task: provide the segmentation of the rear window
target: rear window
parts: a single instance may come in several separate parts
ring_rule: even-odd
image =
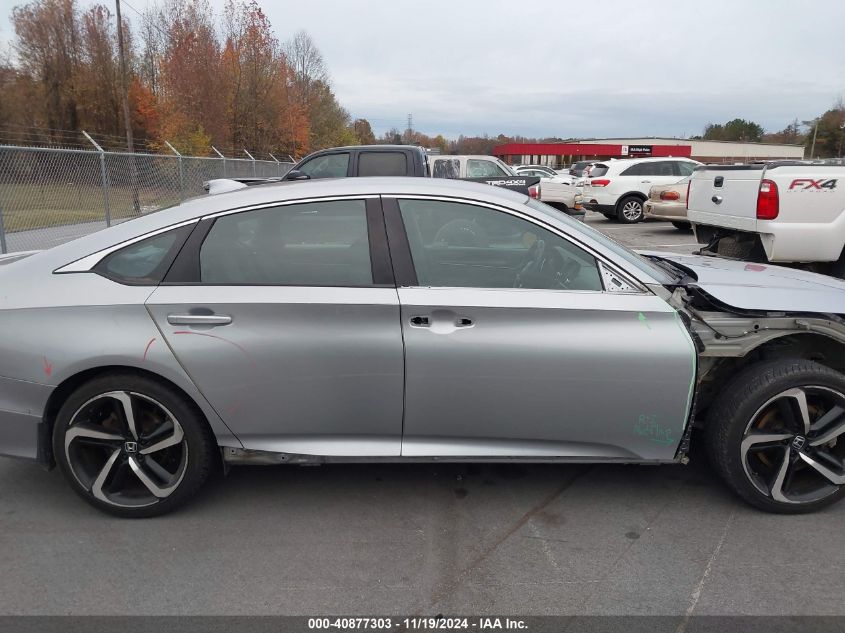
[[[434,161],[432,169],[432,177],[437,178],[457,179],[460,178],[460,161],[457,159],[438,159]]]
[[[404,176],[408,175],[407,161],[407,155],[403,152],[363,152],[359,154],[358,163],[358,176]]]
[[[608,171],[608,166],[603,164],[595,164],[590,171],[589,175],[591,178],[604,176]]]

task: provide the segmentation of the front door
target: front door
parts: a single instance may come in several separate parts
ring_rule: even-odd
[[[281,205],[218,216],[201,244],[179,255],[180,259],[195,258],[195,278],[166,282],[150,296],[147,306],[166,340],[189,375],[246,448],[301,454],[376,456],[399,456],[402,424],[403,352],[397,293],[392,280],[379,200],[350,199]],[[172,269],[192,270],[192,266],[178,260]]]
[[[690,337],[669,305],[647,291],[623,293],[605,291],[596,257],[569,239],[514,213],[473,203],[427,199],[385,200],[391,251],[397,269],[405,350],[406,386],[402,456],[545,457],[636,460],[673,458],[688,418],[695,354]]]

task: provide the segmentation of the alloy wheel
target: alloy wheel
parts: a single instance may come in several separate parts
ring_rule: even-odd
[[[633,222],[639,220],[643,214],[642,203],[636,200],[630,200],[622,206],[621,213],[629,221]]]
[[[818,501],[836,493],[845,482],[845,420],[845,394],[821,385],[787,389],[767,401],[754,415],[745,430],[740,448],[743,468],[749,480],[760,492],[781,503],[798,504]]]
[[[84,403],[73,415],[64,436],[64,448],[67,462],[74,477],[95,499],[117,507],[134,508],[153,505],[167,498],[177,489],[185,474],[188,460],[188,447],[183,429],[174,415],[162,404],[149,396],[129,391],[111,391],[97,396]]]

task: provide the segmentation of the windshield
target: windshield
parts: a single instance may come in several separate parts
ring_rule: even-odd
[[[671,284],[678,280],[665,269],[647,258],[632,251],[584,222],[575,220],[565,213],[557,210],[546,204],[534,199],[529,199],[527,205],[532,208],[566,224],[575,231],[585,234],[594,241],[600,244],[642,272],[650,276],[662,284]]]

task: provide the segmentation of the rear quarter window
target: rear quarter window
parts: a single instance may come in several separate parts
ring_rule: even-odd
[[[108,255],[93,268],[94,272],[119,283],[130,285],[159,285],[194,226],[192,224],[158,234],[131,244]]]

